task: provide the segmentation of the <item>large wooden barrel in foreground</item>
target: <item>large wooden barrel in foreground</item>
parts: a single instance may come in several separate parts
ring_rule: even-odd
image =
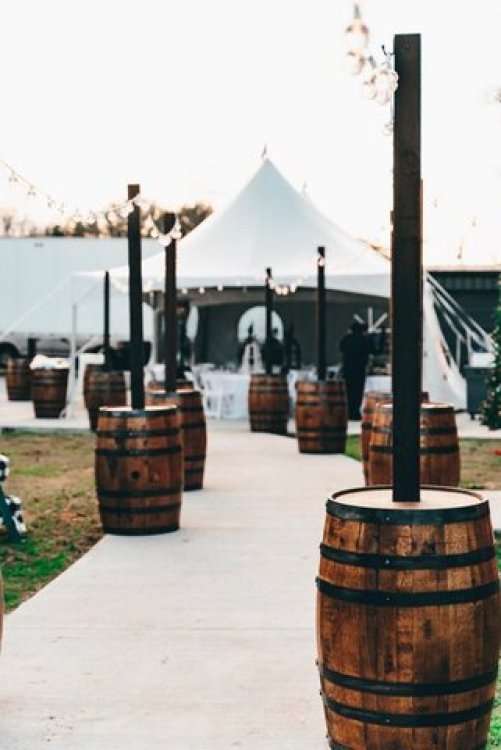
[[[36,418],[58,418],[66,403],[66,397],[68,378],[68,369],[34,369],[32,372],[32,380],[31,395],[33,402],[35,414]]]
[[[9,358],[7,363],[6,378],[7,395],[9,400],[14,401],[27,401],[31,400],[31,371],[29,367],[31,359],[21,358]]]
[[[206,456],[207,442],[206,423],[201,394],[186,382],[179,386],[175,394],[167,393],[155,386],[147,388],[147,404],[156,405],[174,403],[179,409],[180,426],[184,452],[184,489],[188,491],[202,489]]]
[[[347,407],[345,385],[343,379],[323,382],[298,381],[297,386],[297,394],[295,414],[298,445],[300,453],[344,453],[346,444],[347,424]]]
[[[286,434],[289,414],[289,400],[287,378],[283,375],[251,374],[248,398],[248,406],[251,431],[256,432],[266,432],[278,434]]]
[[[84,403],[88,411],[89,421],[91,429],[95,431],[97,428],[99,408],[103,406],[125,406],[127,403],[127,394],[124,373],[121,371],[105,371],[102,365],[87,365],[84,375],[83,391],[84,399]]]
[[[364,475],[365,483],[369,485],[369,445],[375,411],[378,404],[383,403],[392,402],[392,392],[374,391],[365,392],[362,410],[361,429],[360,441]]]
[[[420,414],[420,478],[421,484],[455,487],[459,485],[460,473],[460,455],[454,408],[448,404],[422,403]],[[392,483],[393,451],[392,442],[393,404],[379,404],[376,410],[372,427],[369,450],[369,485],[385,485]]]
[[[422,488],[422,503],[392,503],[390,488],[371,488],[337,493],[328,501],[318,580],[317,628],[319,669],[330,747],[337,750],[471,750],[485,749],[496,684],[500,634],[500,605],[498,576],[488,503],[475,493],[443,488]]]
[[[175,531],[179,528],[183,479],[183,458],[177,405],[138,409],[101,407],[99,414],[95,458],[96,489],[104,532],[127,535],[142,535]]]

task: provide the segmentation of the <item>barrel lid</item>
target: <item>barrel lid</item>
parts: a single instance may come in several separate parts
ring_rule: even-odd
[[[138,418],[143,418],[151,415],[155,415],[165,413],[172,413],[178,409],[177,404],[164,404],[160,405],[154,405],[145,407],[145,409],[134,409],[131,407],[100,407],[99,411],[100,415],[117,417]]]
[[[477,493],[456,488],[421,486],[421,502],[392,502],[392,487],[378,487],[356,488],[335,493],[327,502],[327,514],[346,520],[360,521],[367,523],[408,525],[430,525],[450,523],[476,519],[489,514],[489,505],[483,496]]]

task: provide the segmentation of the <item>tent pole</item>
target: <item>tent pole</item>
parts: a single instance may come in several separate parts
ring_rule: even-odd
[[[107,371],[111,369],[110,364],[110,278],[109,271],[106,270],[104,280],[104,330],[103,334],[104,356],[104,370]]]
[[[171,393],[176,391],[177,351],[177,298],[176,265],[177,242],[175,238],[171,237],[170,244],[165,247],[165,277],[164,300],[164,330],[165,338],[164,342],[165,356],[165,391]],[[163,219],[163,232],[167,235],[174,227],[176,220],[176,215],[172,213],[165,213]]]

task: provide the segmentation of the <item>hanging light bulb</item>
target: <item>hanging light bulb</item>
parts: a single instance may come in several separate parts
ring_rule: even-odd
[[[377,93],[376,84],[376,78],[377,66],[374,59],[371,55],[367,60],[369,67],[370,71],[367,76],[363,82],[362,88],[364,96],[368,99],[374,99]]]
[[[47,206],[49,209],[53,209],[55,206],[55,201],[51,198],[49,197],[47,201]]]
[[[36,195],[36,191],[33,185],[30,185],[27,192],[27,197],[35,197]]]
[[[14,184],[18,182],[18,178],[14,170],[11,170],[8,180],[9,183]]]
[[[352,75],[357,75],[361,73],[364,67],[366,62],[366,58],[361,53],[350,50],[345,56],[344,61],[344,66],[348,73]]]
[[[345,42],[348,50],[354,52],[362,52],[367,47],[369,40],[369,29],[362,20],[358,3],[355,3],[354,8],[354,17],[352,23],[345,29]]]

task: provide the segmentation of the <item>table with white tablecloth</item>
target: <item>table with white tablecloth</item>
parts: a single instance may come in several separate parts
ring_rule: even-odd
[[[204,407],[207,415],[222,419],[248,419],[248,392],[251,377],[249,373],[238,373],[215,369],[201,372],[199,376],[201,381],[204,400]],[[291,400],[291,409],[294,405],[296,394],[296,382],[307,375],[309,371],[303,371],[291,370],[287,375],[289,395]]]

